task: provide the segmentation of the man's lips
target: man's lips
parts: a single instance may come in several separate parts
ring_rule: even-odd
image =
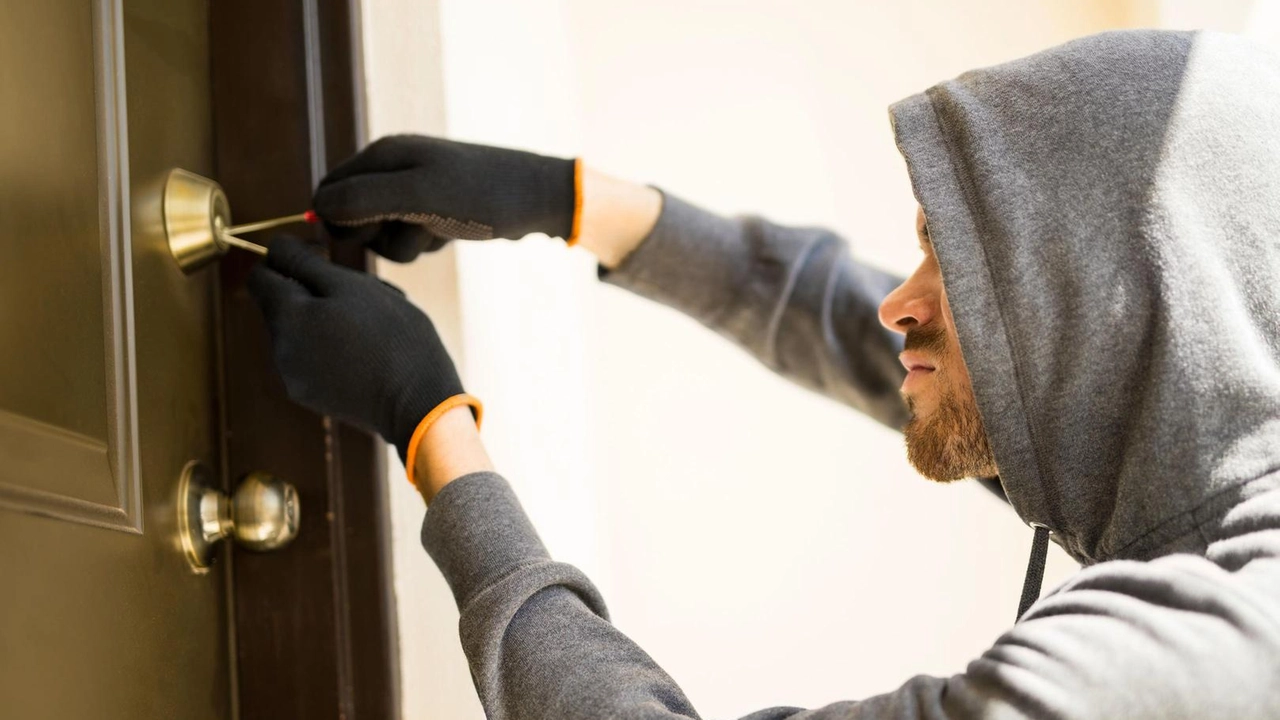
[[[917,370],[923,370],[932,371],[936,367],[922,355],[911,351],[905,351],[899,354],[899,358],[901,363],[909,372]]]
[[[935,366],[921,355],[910,351],[905,351],[899,354],[900,361],[908,373],[901,386],[901,392],[908,393],[928,375],[935,371]]]

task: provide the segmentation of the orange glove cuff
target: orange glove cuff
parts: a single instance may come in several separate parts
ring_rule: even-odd
[[[431,411],[420,421],[412,435],[407,448],[406,467],[406,472],[409,482],[417,487],[414,472],[419,444],[430,426],[447,411],[459,406],[471,406],[475,418],[477,429],[480,428],[483,416],[483,405],[479,399],[466,393],[462,393],[451,397],[441,403]]]
[[[581,227],[581,220],[583,204],[583,176],[584,172],[582,158],[577,158],[574,162],[574,209],[570,237],[566,239],[567,246],[571,247],[577,244]]]

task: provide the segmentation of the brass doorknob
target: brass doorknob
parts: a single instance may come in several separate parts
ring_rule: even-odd
[[[243,479],[231,497],[212,486],[209,472],[202,463],[194,462],[185,467],[179,486],[179,530],[185,555],[196,573],[206,573],[214,560],[217,541],[230,537],[240,546],[254,551],[271,551],[285,546],[295,538],[299,530],[300,509],[297,491],[292,485],[265,473],[253,472]]]

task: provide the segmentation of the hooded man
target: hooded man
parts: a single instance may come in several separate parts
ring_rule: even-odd
[[[334,171],[317,191],[315,206],[333,234],[403,261],[452,239],[517,238],[536,231],[580,242],[601,257],[603,279],[682,310],[737,342],[777,371],[905,431],[910,459],[923,475],[939,481],[996,476],[1017,515],[1037,530],[1018,622],[961,673],[945,678],[918,676],[886,695],[809,710],[774,707],[750,718],[1278,718],[1280,706],[1280,59],[1241,38],[1221,34],[1137,31],[1099,34],[941,84],[891,107],[892,125],[919,203],[923,262],[905,282],[853,261],[843,241],[826,230],[781,227],[755,217],[724,219],[659,191],[599,176],[573,161],[422,137],[385,138]],[[332,265],[283,237],[250,279],[272,332],[278,368],[295,400],[376,430],[395,445],[430,505],[421,538],[452,588],[461,612],[460,636],[489,718],[697,718],[681,690],[644,652],[608,622],[603,600],[581,571],[551,560],[505,481],[493,471],[476,433],[480,403],[465,394],[428,318],[379,280]],[[1050,536],[1085,568],[1037,601],[1045,547]]]

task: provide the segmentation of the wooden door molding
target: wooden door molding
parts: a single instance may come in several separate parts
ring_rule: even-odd
[[[249,471],[264,470],[294,484],[300,493],[302,516],[299,538],[283,551],[263,555],[236,550],[231,556],[238,702],[242,718],[398,718],[398,656],[391,577],[383,443],[368,434],[300,408],[289,401],[275,371],[260,313],[243,286],[254,258],[234,252],[221,262],[224,391],[224,463],[230,484]],[[224,186],[237,222],[297,213],[309,207],[312,190],[327,168],[356,151],[361,142],[363,106],[358,70],[358,7],[354,0],[217,0],[210,8],[216,179]],[[333,246],[330,257],[349,267],[366,269],[362,249]]]
[[[128,161],[122,58],[122,30],[119,0],[95,0],[92,4],[92,62],[84,65],[93,68],[93,98],[97,169],[97,209],[101,259],[102,344],[105,355],[105,433],[79,432],[31,417],[0,410],[0,484],[0,507],[134,533],[142,532],[137,435],[132,297]]]

